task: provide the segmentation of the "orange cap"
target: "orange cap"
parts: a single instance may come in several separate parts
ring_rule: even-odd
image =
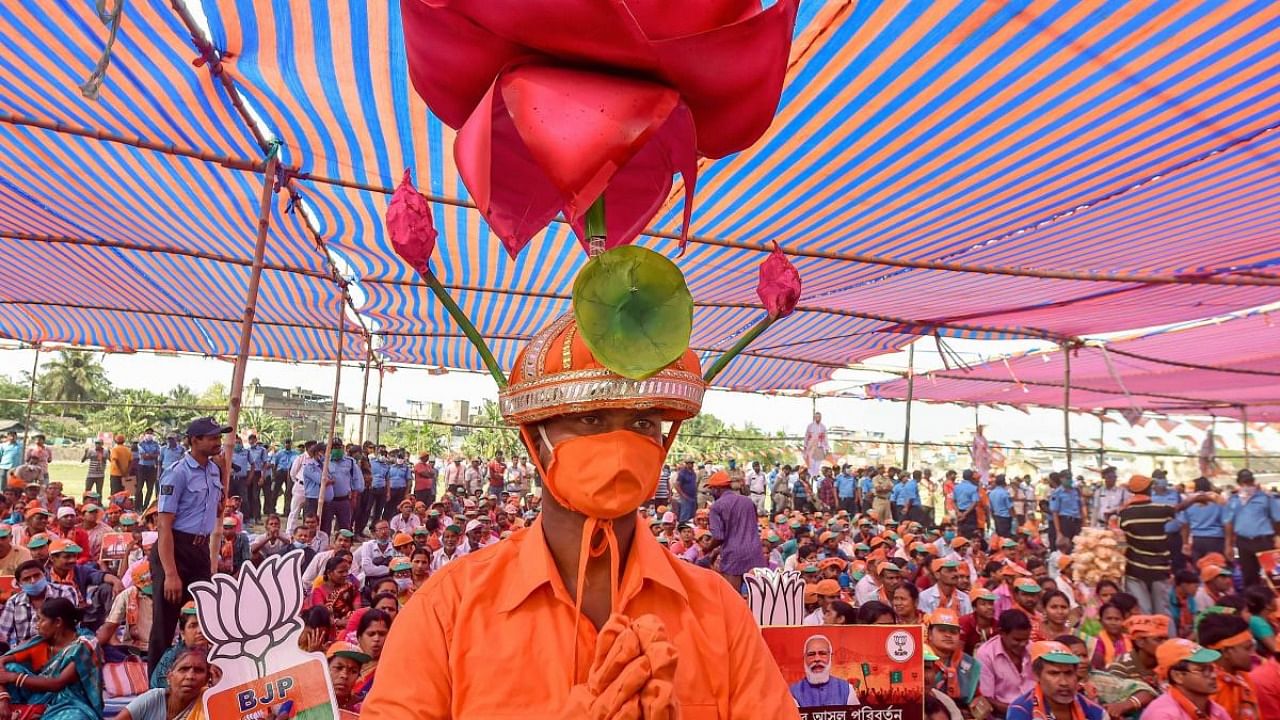
[[[413,544],[413,539],[411,535],[401,532],[394,535],[392,539],[392,546],[395,547],[408,544]]]
[[[1162,678],[1167,678],[1169,670],[1181,662],[1188,662],[1202,664],[1214,663],[1221,657],[1221,653],[1203,647],[1187,639],[1176,638],[1164,641],[1156,650],[1157,666],[1157,675]]]
[[[1200,576],[1201,582],[1208,582],[1216,577],[1223,576],[1231,577],[1231,572],[1218,565],[1210,564],[1201,567],[1200,572]]]
[[[960,620],[958,614],[953,610],[946,608],[938,608],[926,616],[925,621],[926,626],[931,628],[934,626],[952,626],[956,628],[960,628]]]
[[[815,592],[819,595],[832,596],[839,595],[840,591],[840,587],[837,581],[830,579],[824,579],[815,584]]]
[[[706,483],[707,487],[712,488],[726,488],[730,487],[731,481],[727,472],[720,470],[712,474],[708,479]]]
[[[1124,627],[1127,634],[1134,638],[1168,638],[1170,634],[1170,618],[1162,615],[1134,615],[1124,621]]]
[[[1197,567],[1202,569],[1209,565],[1215,565],[1221,567],[1226,567],[1226,557],[1220,553],[1212,552],[1201,557],[1196,563]]]

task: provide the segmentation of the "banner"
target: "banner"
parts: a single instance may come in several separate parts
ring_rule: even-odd
[[[877,625],[841,626],[817,626],[767,627],[761,631],[799,707],[802,720],[922,720],[924,696],[922,627]]]

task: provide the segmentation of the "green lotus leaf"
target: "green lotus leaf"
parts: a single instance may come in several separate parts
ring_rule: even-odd
[[[623,376],[634,380],[650,377],[682,355],[689,345],[692,326],[692,296],[678,267],[663,255],[638,246],[620,246],[603,253],[590,260],[579,273],[573,289],[573,308],[579,334],[600,364]]]

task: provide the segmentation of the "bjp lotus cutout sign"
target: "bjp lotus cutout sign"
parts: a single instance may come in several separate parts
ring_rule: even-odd
[[[340,715],[323,655],[301,651],[298,644],[303,625],[300,615],[303,599],[303,587],[300,564],[303,552],[299,551],[271,557],[259,564],[245,563],[235,577],[222,573],[191,585],[201,629],[214,648],[209,659],[223,671],[219,682],[203,694],[205,716],[222,720],[280,720],[287,717],[302,720],[336,720]]]

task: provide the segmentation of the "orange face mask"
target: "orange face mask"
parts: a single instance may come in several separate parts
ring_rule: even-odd
[[[538,446],[525,425],[520,432],[543,479],[545,487],[559,503],[568,509],[586,516],[579,555],[575,593],[575,638],[580,620],[587,563],[590,558],[609,553],[612,614],[620,611],[620,562],[618,541],[613,528],[614,520],[637,510],[639,506],[654,495],[664,460],[681,424],[677,421],[672,426],[663,445],[650,438],[628,430],[575,437],[553,446],[542,425],[538,426],[539,437],[551,449],[552,459],[548,467],[542,468]],[[573,677],[578,678],[578,657],[575,651]]]
[[[598,520],[611,520],[636,511],[638,507],[654,495],[667,450],[650,438],[628,430],[575,437],[553,446],[540,425],[538,431],[544,443],[552,449],[552,461],[543,473],[545,486],[560,504],[571,510]]]

